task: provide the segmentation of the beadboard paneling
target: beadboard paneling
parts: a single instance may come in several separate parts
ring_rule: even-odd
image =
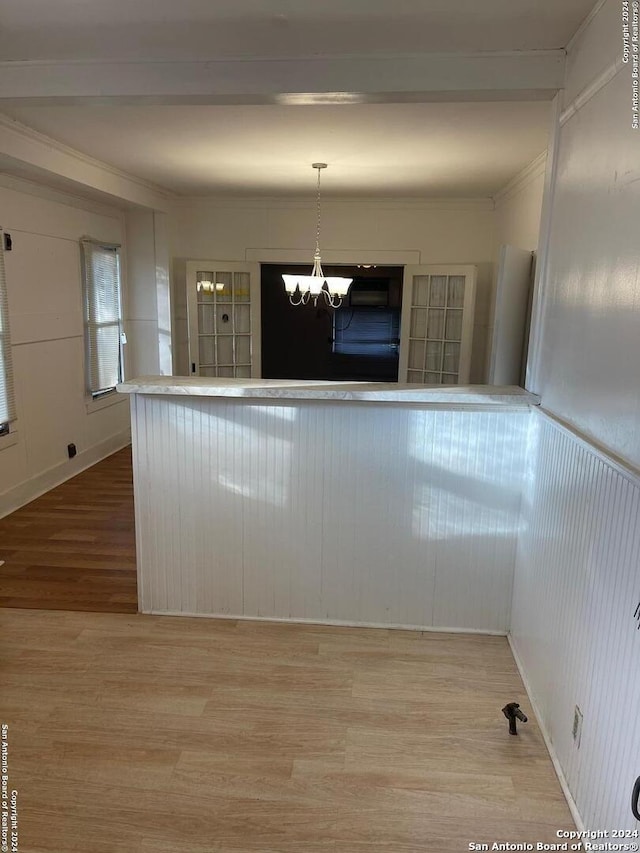
[[[270,405],[211,398],[133,395],[134,465],[141,610],[148,612],[214,614],[370,624],[436,627],[505,632],[509,623],[513,568],[529,417],[529,410],[461,411],[350,403],[298,403]]]
[[[540,414],[534,414],[530,462],[523,498],[523,526],[517,552],[512,619],[512,640],[525,671],[529,685],[583,821],[588,829],[639,829],[629,807],[632,785],[640,770],[640,728],[637,723],[640,700],[640,633],[634,611],[640,600],[640,486],[637,480],[562,426]],[[576,704],[585,716],[579,748],[571,735]]]

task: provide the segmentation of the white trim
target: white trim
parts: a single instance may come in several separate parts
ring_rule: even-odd
[[[584,822],[569,788],[564,772],[536,701],[521,660],[517,651],[512,634],[508,633],[507,638],[513,657],[523,683],[540,730],[559,782],[577,829],[581,832],[585,830]]]
[[[603,71],[586,86],[581,91],[565,109],[560,113],[559,122],[560,127],[564,126],[567,122],[619,73],[625,65],[621,54]]]
[[[546,149],[518,173],[493,196],[495,208],[497,208],[509,199],[523,190],[530,183],[544,173],[547,156]]]
[[[583,433],[571,424],[548,410],[541,407],[534,407],[540,416],[550,422],[560,431],[568,435],[595,456],[630,482],[636,488],[640,489],[640,471],[624,459],[613,453],[594,439]]]
[[[222,613],[211,614],[186,611],[162,611],[153,609],[138,611],[145,615],[215,619],[295,624],[315,625],[329,627],[344,627],[367,628],[396,630],[418,632],[464,634],[507,637],[507,632],[481,629],[445,627],[422,625],[407,625],[396,623],[361,622],[357,621],[292,617],[264,617],[249,615],[238,615]],[[140,588],[140,581],[138,577],[138,585]]]
[[[0,452],[8,448],[17,444],[19,440],[19,436],[18,431],[14,431],[10,430],[10,432],[2,435],[0,435]]]
[[[95,398],[87,397],[85,399],[85,409],[88,414],[104,409],[116,404],[123,402],[123,400],[114,387],[114,389]]]
[[[584,19],[567,44],[565,48],[567,53],[572,50],[578,40],[605,4],[606,4],[607,0],[597,0],[597,1],[591,10]]]
[[[13,512],[36,498],[131,443],[130,429],[126,431],[115,435],[96,445],[81,452],[71,460],[67,460],[8,490],[0,495],[0,518]]]

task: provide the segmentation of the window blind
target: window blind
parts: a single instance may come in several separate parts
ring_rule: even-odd
[[[8,296],[7,291],[4,258],[4,233],[0,228],[0,427],[5,427],[16,419],[16,412],[9,324]]]
[[[391,308],[379,308],[360,307],[349,309],[342,309],[334,312],[334,352],[349,355],[383,357],[395,354],[399,345],[400,323],[399,310]]]
[[[81,242],[85,316],[85,336],[87,389],[94,397],[112,389],[122,380],[122,328],[120,282],[120,247],[84,239]]]

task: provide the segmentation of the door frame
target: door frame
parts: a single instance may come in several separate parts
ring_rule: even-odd
[[[405,267],[419,265],[421,250],[322,250],[322,263],[328,265],[367,265]],[[248,248],[245,252],[246,260],[259,265],[263,263],[292,264],[308,264],[310,271],[313,264],[312,252],[308,247],[303,249],[282,249]],[[402,352],[403,321],[405,306],[405,288],[403,282],[400,329]],[[261,321],[259,272],[256,288],[258,295],[256,302],[258,309],[258,325]],[[261,336],[255,340],[261,360]],[[399,361],[398,382],[402,382],[401,363]],[[252,312],[252,325],[255,319]]]

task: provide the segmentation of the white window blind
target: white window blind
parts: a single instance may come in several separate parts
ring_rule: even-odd
[[[7,431],[8,425],[16,419],[16,412],[9,327],[9,319],[8,300],[4,260],[4,233],[0,228],[0,430]]]
[[[94,397],[111,390],[122,380],[122,326],[120,284],[120,249],[118,245],[101,243],[83,238],[81,245],[85,316],[85,336],[87,389]]]

